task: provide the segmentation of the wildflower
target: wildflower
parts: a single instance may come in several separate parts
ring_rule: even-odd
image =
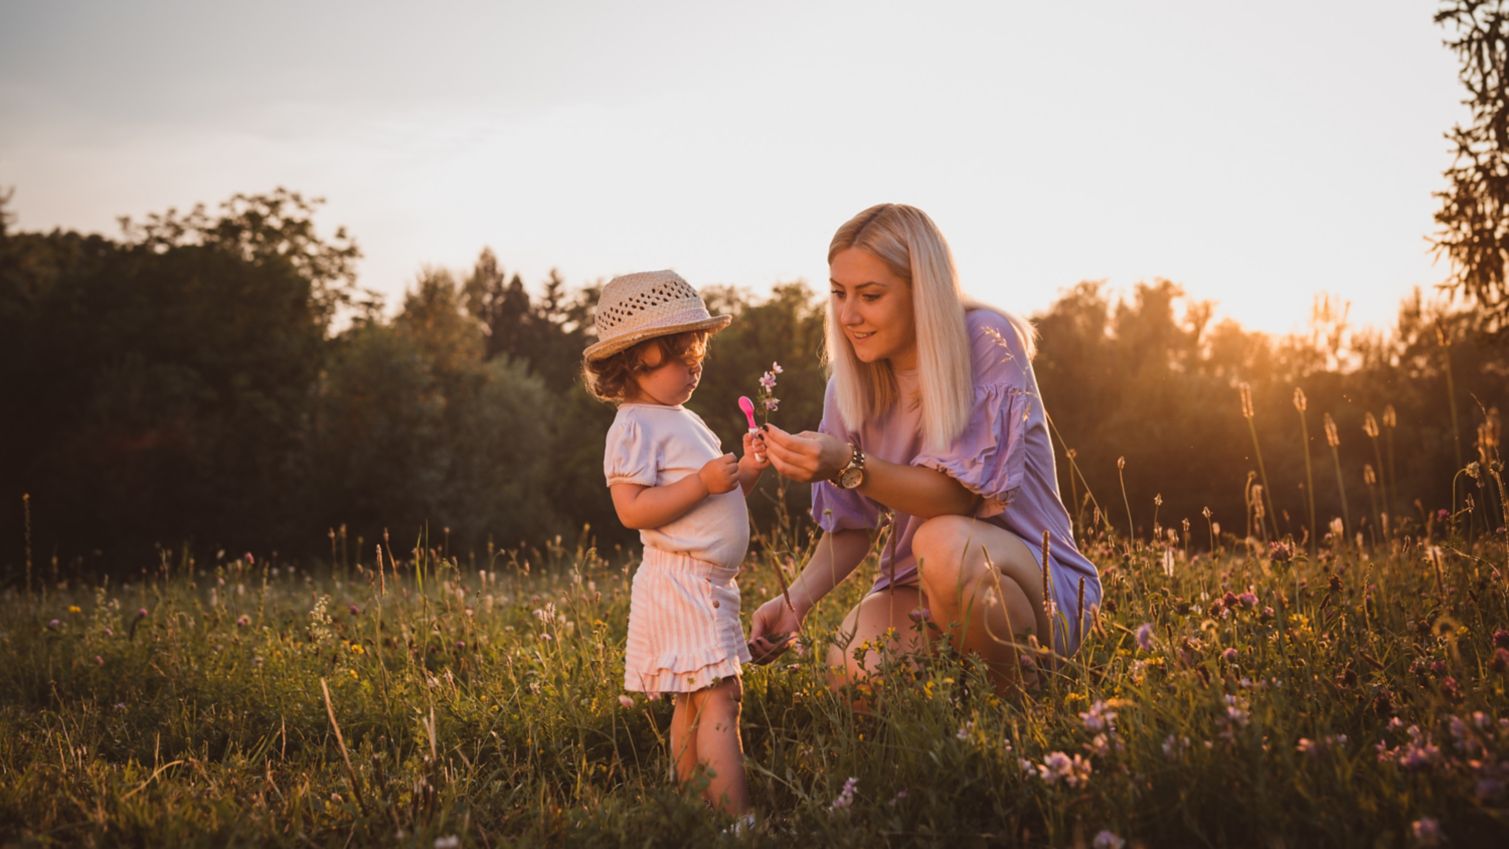
[[[460,840],[458,836],[454,835],[446,835],[448,836],[437,837],[433,842],[434,849],[457,849],[460,845]]]
[[[147,617],[149,614],[147,608],[143,607],[139,608],[136,615],[138,619]]]
[[[620,694],[618,697],[619,704],[625,709],[632,709],[634,706],[634,702],[632,698],[625,694]]]
[[[1438,821],[1431,817],[1423,817],[1411,824],[1411,832],[1416,845],[1423,847],[1435,847],[1441,844],[1442,837]]]
[[[348,609],[349,615],[353,616],[353,617],[357,616],[361,613],[361,609],[358,605],[354,603],[350,603]]]
[[[1062,781],[1071,788],[1087,784],[1093,769],[1091,762],[1077,754],[1070,756],[1060,751],[1055,751],[1046,756],[1041,764],[1036,767],[1040,778],[1049,784],[1054,785]]]
[[[60,629],[61,625],[61,621],[57,618],[53,618],[48,622],[47,627],[51,630],[55,631]]]
[[[244,559],[248,565],[255,565],[255,558],[251,552],[246,552],[244,555]]]
[[[846,809],[852,805],[854,796],[858,781],[857,777],[849,777],[844,784],[839,794],[831,803],[831,809],[835,810]]]
[[[783,373],[784,369],[778,361],[772,361],[771,373],[778,375]]]
[[[1092,842],[1092,849],[1122,849],[1125,845],[1126,841],[1115,833],[1108,830],[1102,830],[1096,834]]]
[[[68,605],[67,612],[71,615],[76,615],[81,613],[81,608],[77,605]]]
[[[1103,701],[1098,700],[1090,706],[1089,711],[1079,713],[1080,717],[1086,730],[1093,732],[1114,731],[1114,722],[1118,714]]]
[[[1151,622],[1141,624],[1136,630],[1135,635],[1135,640],[1138,647],[1144,651],[1151,650],[1153,646],[1153,634],[1154,628]]]
[[[1251,608],[1257,605],[1258,601],[1256,594],[1249,589],[1238,596],[1239,603],[1244,607]]]
[[[99,655],[95,655],[94,660],[98,666],[102,668],[105,664],[104,659]]]
[[[759,380],[759,384],[765,392],[773,391],[776,384],[776,378],[774,374],[770,372],[765,372]]]
[[[1238,651],[1233,647],[1229,647],[1222,651],[1221,656],[1222,660],[1228,663],[1236,663],[1238,656]]]
[[[969,739],[975,725],[974,721],[970,720],[960,727],[956,733],[956,739],[963,741]]]
[[[1500,672],[1509,673],[1509,649],[1500,647],[1495,649],[1493,659],[1491,663],[1493,670]]]
[[[236,620],[236,625],[241,628],[249,627],[252,621],[250,615],[242,613]]]
[[[904,800],[908,797],[908,790],[905,788],[900,788],[888,804],[893,805],[893,806]]]
[[[1228,694],[1222,697],[1226,707],[1226,719],[1236,727],[1246,727],[1250,720],[1250,712],[1242,702],[1236,696]]]

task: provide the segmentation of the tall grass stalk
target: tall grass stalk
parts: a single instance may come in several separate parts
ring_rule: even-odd
[[[1267,497],[1266,511],[1273,524],[1274,538],[1278,537],[1277,516],[1272,505],[1270,488],[1255,426],[1255,413],[1252,400],[1250,385],[1244,382],[1239,386],[1242,414],[1246,422],[1252,442],[1265,497]],[[1261,530],[1262,535],[1267,538],[1267,528],[1265,525]]]
[[[1439,319],[1435,326],[1438,343],[1441,349],[1444,376],[1446,381],[1456,466],[1460,469],[1464,464],[1462,446],[1460,436],[1460,429],[1451,353],[1453,346],[1452,332]]]
[[[1343,543],[1347,534],[1351,534],[1352,526],[1343,475],[1339,455],[1339,448],[1340,442],[1338,429],[1333,419],[1329,413],[1325,413],[1323,419],[1325,436],[1333,458],[1333,462],[1343,514]]]
[[[1132,550],[1136,543],[1135,529],[1124,479],[1125,457],[1121,456],[1117,460],[1118,478],[1128,521],[1127,550]]]
[[[1383,425],[1387,444],[1388,458],[1388,472],[1387,479],[1389,486],[1385,488],[1385,499],[1391,520],[1391,524],[1397,524],[1398,479],[1395,461],[1394,440],[1394,432],[1397,426],[1397,415],[1393,404],[1386,404],[1383,411]]]
[[[1294,390],[1293,402],[1298,414],[1302,439],[1302,452],[1306,477],[1305,490],[1308,513],[1308,547],[1313,556],[1317,549],[1317,530],[1313,471],[1309,447],[1310,443],[1306,416],[1307,400],[1303,390],[1296,386]]]
[[[1387,501],[1387,481],[1383,476],[1384,469],[1381,450],[1379,443],[1380,430],[1378,422],[1371,412],[1366,412],[1364,419],[1363,428],[1364,432],[1370,439],[1375,456],[1374,474],[1379,478],[1377,482],[1383,493],[1383,501]],[[1380,531],[1386,535],[1388,529],[1383,526],[1381,513],[1376,502],[1373,506],[1374,514],[1374,521],[1378,523]],[[1371,490],[1373,484],[1369,483],[1371,499],[1373,494]]]

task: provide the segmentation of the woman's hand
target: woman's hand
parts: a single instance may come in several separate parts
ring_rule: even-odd
[[[778,596],[768,601],[756,610],[752,616],[749,648],[754,663],[761,664],[768,663],[787,650],[800,627],[801,617],[786,602],[785,596]]]
[[[781,475],[795,481],[806,483],[830,479],[849,462],[852,452],[849,444],[829,434],[813,431],[804,431],[798,434],[787,433],[771,423],[765,427],[765,448],[770,462]]]

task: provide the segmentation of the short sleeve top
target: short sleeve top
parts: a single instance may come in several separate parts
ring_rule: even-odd
[[[1015,329],[1003,315],[987,309],[973,309],[966,314],[966,329],[970,339],[973,393],[970,416],[961,434],[943,451],[923,451],[917,372],[896,372],[899,400],[889,409],[851,429],[838,412],[834,382],[829,380],[820,430],[860,446],[867,455],[897,464],[931,468],[948,475],[981,498],[972,517],[1003,527],[1024,540],[1040,561],[1043,531],[1051,533],[1050,560],[1059,584],[1074,587],[1082,576],[1086,582],[1086,604],[1100,599],[1100,585],[1095,567],[1077,549],[1068,512],[1060,499],[1053,449],[1033,369]],[[856,492],[825,481],[813,484],[813,518],[826,531],[878,528],[888,508]],[[916,583],[916,563],[910,546],[921,519],[897,511],[890,543],[882,550],[880,572],[874,588]]]
[[[636,403],[621,404],[605,439],[604,470],[607,486],[628,482],[645,486],[667,485],[699,471],[704,464],[724,454],[719,440],[698,415],[684,407]],[[735,487],[732,491],[708,496],[685,515],[659,528],[641,530],[640,538],[644,545],[736,569],[746,554],[750,534],[747,507],[741,487]]]

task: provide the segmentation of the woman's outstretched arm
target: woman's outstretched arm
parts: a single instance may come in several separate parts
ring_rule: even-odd
[[[943,515],[971,515],[980,498],[949,476],[933,469],[893,463],[866,457],[864,481],[858,489],[861,494],[896,511],[925,519]],[[782,475],[802,483],[829,479],[849,462],[851,452],[849,444],[829,434],[813,431],[791,434],[769,424],[766,430],[766,446],[770,462]]]
[[[789,605],[786,597],[776,596],[765,603],[752,614],[750,643],[752,653],[759,658],[784,650],[785,641],[796,632],[801,621],[815,604],[853,571],[869,551],[873,538],[872,530],[849,529],[827,533],[819,540],[816,550],[801,573],[788,587]]]

